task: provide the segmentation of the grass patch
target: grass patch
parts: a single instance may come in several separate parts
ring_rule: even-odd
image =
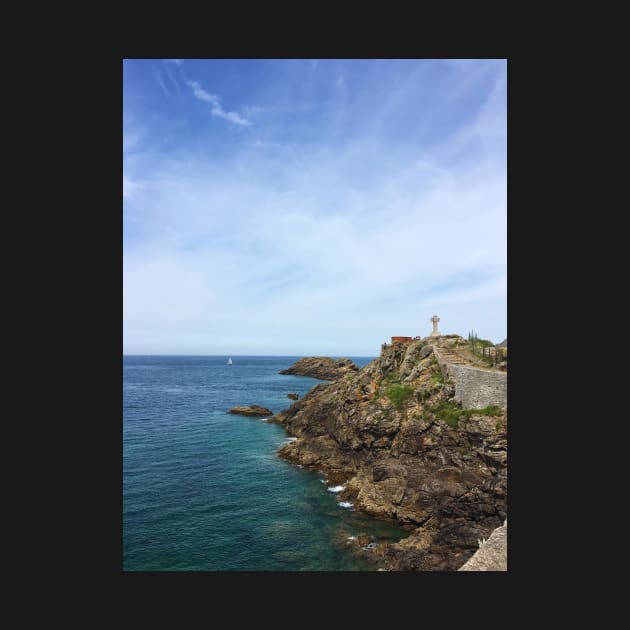
[[[442,401],[430,409],[437,418],[453,428],[458,428],[460,420],[469,418],[473,415],[477,415],[494,416],[503,414],[500,407],[493,405],[480,409],[463,409],[459,404],[452,401]],[[498,420],[497,425],[501,422]]]
[[[384,383],[389,384],[395,383],[399,382],[399,374],[393,371],[390,371],[385,374],[382,379]]]
[[[471,410],[467,410],[467,412],[475,413],[475,414],[489,416],[495,416],[502,415],[503,411],[500,407],[495,405],[491,405],[481,409]]]
[[[453,428],[457,428],[461,417],[466,412],[457,403],[450,401],[440,401],[438,404],[431,408],[432,413],[433,412],[437,419],[441,420]]]
[[[387,389],[386,394],[390,401],[399,409],[411,398],[414,392],[414,388],[412,386],[404,385],[393,385]]]

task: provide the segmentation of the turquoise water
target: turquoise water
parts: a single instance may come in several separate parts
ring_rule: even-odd
[[[277,374],[300,357],[233,357],[233,365],[227,365],[227,357],[124,356],[123,365],[123,570],[258,570],[293,571],[320,570],[373,570],[376,566],[371,552],[358,553],[348,548],[348,536],[366,533],[383,542],[398,540],[408,534],[392,523],[377,521],[340,505],[337,495],[327,490],[321,476],[285,462],[277,456],[277,449],[288,437],[284,429],[255,418],[226,414],[227,409],[240,404],[260,404],[276,412],[289,406],[288,392],[296,392],[301,396],[321,381],[311,378]],[[366,365],[372,358],[354,358],[358,365]]]

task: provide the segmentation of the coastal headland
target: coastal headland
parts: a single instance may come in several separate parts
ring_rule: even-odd
[[[454,571],[460,569],[507,518],[507,372],[484,366],[468,349],[468,341],[457,335],[437,335],[382,344],[380,356],[361,369],[348,360],[322,362],[322,357],[305,358],[281,373],[293,374],[304,373],[304,366],[338,364],[334,375],[329,371],[316,371],[336,379],[313,387],[307,394],[267,421],[281,424],[294,439],[280,448],[279,455],[291,462],[324,473],[329,485],[344,486],[338,496],[353,507],[377,518],[396,520],[412,532],[400,542],[378,548],[388,570]],[[507,567],[506,561],[495,566]]]

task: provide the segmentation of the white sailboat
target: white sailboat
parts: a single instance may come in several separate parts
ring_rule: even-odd
[[[228,360],[227,364],[230,365],[233,363],[231,357],[229,357]]]

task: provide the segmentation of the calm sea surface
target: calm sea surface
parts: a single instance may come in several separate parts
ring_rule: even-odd
[[[284,429],[255,418],[226,414],[235,405],[260,404],[276,412],[289,406],[288,392],[296,392],[301,396],[321,381],[311,378],[277,374],[300,357],[233,356],[233,365],[227,365],[227,357],[124,356],[123,365],[123,570],[258,570],[293,571],[324,570],[374,570],[371,553],[356,554],[347,546],[348,536],[366,533],[382,541],[395,541],[408,534],[394,524],[375,520],[340,505],[338,495],[328,490],[321,476],[283,461],[277,455],[277,449],[288,437]],[[351,357],[361,367],[372,358]]]

